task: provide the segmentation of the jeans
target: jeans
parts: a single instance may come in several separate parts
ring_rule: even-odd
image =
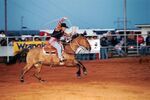
[[[108,59],[108,49],[106,47],[102,47],[100,50],[100,53],[101,59]]]
[[[147,49],[147,54],[150,54],[150,46],[148,46]]]
[[[56,39],[52,37],[49,41],[50,44],[57,49],[59,59],[60,59],[64,58],[62,56],[62,51],[61,44],[58,43]]]
[[[148,47],[141,47],[140,52],[141,55],[145,55],[149,53]]]
[[[124,56],[125,54],[125,52],[121,49],[116,49],[117,54],[120,56]]]

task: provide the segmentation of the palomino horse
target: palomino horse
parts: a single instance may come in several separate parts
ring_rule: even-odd
[[[49,52],[49,54],[44,53],[44,52],[43,48],[39,47],[35,47],[35,48],[29,50],[29,51],[26,58],[26,63],[27,63],[25,67],[23,68],[21,73],[20,80],[22,82],[24,82],[24,76],[27,71],[33,67],[35,68],[35,72],[34,75],[39,81],[43,81],[40,75],[41,68],[43,64],[46,65],[55,66],[59,66],[59,61],[56,51],[55,53],[56,49],[55,50],[53,46],[54,51]],[[71,43],[69,43],[64,46],[63,54],[64,60],[65,58],[64,65],[67,66],[76,66],[77,68],[77,73],[76,71],[77,77],[80,77],[81,71],[81,67],[82,69],[84,74],[86,75],[87,73],[87,71],[84,65],[79,61],[75,58],[75,51],[79,48],[77,47],[81,46],[85,47],[88,50],[90,51],[91,49],[91,47],[88,41],[85,36],[77,34],[73,36],[71,41],[69,42]]]

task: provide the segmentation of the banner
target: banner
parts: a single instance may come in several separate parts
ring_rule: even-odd
[[[100,51],[100,40],[98,39],[91,39],[93,40],[88,40],[91,46],[91,53],[99,53]]]
[[[41,47],[45,46],[45,43],[47,42],[43,41],[24,41],[20,42],[14,42],[13,51],[14,49],[14,56],[18,51],[22,51],[21,50],[26,48],[31,49],[35,47]]]

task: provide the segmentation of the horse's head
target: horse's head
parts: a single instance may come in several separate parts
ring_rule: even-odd
[[[90,44],[85,36],[81,34],[75,34],[74,36],[73,34],[72,41],[74,42],[79,46],[83,46],[85,48],[89,51],[91,50],[91,48]]]

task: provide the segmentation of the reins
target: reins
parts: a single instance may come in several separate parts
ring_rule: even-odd
[[[66,52],[68,51],[66,50],[65,52],[69,54],[73,54],[74,55],[76,51],[72,46],[73,42],[74,42],[76,46],[77,44],[78,48],[80,46],[77,40],[73,39],[75,40],[70,41],[69,43],[65,43],[65,44],[70,46],[70,47],[73,52],[73,53]]]
[[[71,41],[69,44],[71,48],[74,53],[77,51],[75,50],[74,50],[71,44]],[[74,40],[78,47],[80,46],[78,42],[75,40]]]
[[[71,49],[74,53],[68,53],[68,54],[75,54],[77,49],[75,48],[75,49],[72,47],[72,43],[74,42],[76,46],[77,45],[78,47],[80,47],[79,42],[77,40],[74,39],[74,40],[70,41],[70,43],[68,43]],[[85,49],[83,47],[81,48],[83,50]],[[81,51],[81,50],[80,50]],[[67,52],[66,53],[67,53]]]

